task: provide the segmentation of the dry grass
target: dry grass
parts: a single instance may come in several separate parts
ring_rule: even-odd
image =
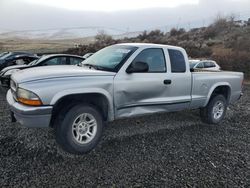
[[[87,38],[75,39],[55,40],[49,40],[25,39],[0,39],[0,52],[3,51],[29,51],[35,53],[44,53],[57,52],[61,52],[66,50],[70,48],[74,48],[76,44],[80,44],[85,45],[90,43],[94,41],[93,37],[85,37]]]

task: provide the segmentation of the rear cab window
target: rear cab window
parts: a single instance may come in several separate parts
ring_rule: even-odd
[[[170,58],[171,70],[172,73],[182,73],[186,72],[186,63],[185,58],[182,52],[178,50],[174,49],[168,49],[169,57]]]

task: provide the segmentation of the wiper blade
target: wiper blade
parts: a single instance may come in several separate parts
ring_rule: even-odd
[[[105,70],[105,68],[103,67],[91,64],[83,64],[83,66],[87,66],[93,68],[97,70]]]
[[[82,66],[86,66],[95,68],[96,70],[96,66],[92,64],[82,64]]]

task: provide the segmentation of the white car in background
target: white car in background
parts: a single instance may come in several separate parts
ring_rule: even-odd
[[[222,69],[221,68],[215,61],[211,60],[189,60],[191,70],[192,69],[196,69],[209,70],[213,70],[217,71]]]

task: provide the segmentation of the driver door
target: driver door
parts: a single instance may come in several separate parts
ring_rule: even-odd
[[[147,63],[149,68],[147,72],[135,73],[127,74],[129,73],[118,73],[115,78],[114,83],[114,98],[116,113],[116,117],[124,117],[142,114],[149,113],[162,110],[166,104],[168,93],[167,81],[168,79],[166,63],[164,52],[163,48],[149,48],[141,51],[135,58],[132,63],[138,62],[142,62]]]
[[[189,107],[191,96],[190,97],[191,89],[191,73],[186,67],[187,62],[182,52],[178,50],[172,50],[160,48],[148,48],[141,51],[132,61],[130,65],[136,62],[140,62],[147,63],[149,68],[147,71],[139,73],[138,72],[128,73],[126,72],[127,66],[120,70],[114,79],[114,94],[115,114],[116,118],[127,117],[154,113],[159,112],[176,111],[185,109]]]

